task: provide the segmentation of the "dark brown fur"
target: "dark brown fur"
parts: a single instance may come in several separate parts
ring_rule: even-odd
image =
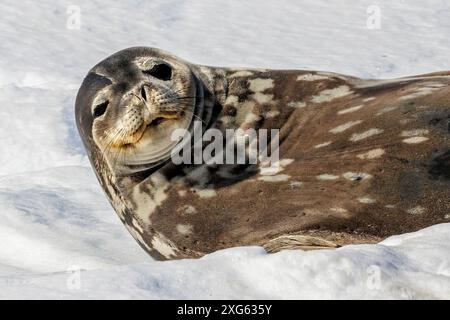
[[[450,74],[446,72],[387,82],[366,81],[346,76],[303,71],[267,71],[249,70],[247,75],[238,70],[190,66],[210,96],[206,98],[207,107],[216,110],[208,124],[223,131],[227,128],[280,128],[280,159],[293,159],[276,175],[288,175],[275,181],[261,180],[262,175],[257,165],[190,165],[176,166],[169,162],[157,170],[157,174],[165,177],[164,200],[148,213],[148,221],[141,224],[142,229],[137,240],[153,257],[160,259],[196,257],[224,248],[246,245],[261,245],[271,252],[287,248],[309,249],[359,243],[373,243],[392,235],[415,231],[434,224],[447,222],[450,218]],[[154,173],[141,177],[130,184],[121,184],[120,193],[129,216],[143,207],[133,199],[132,192],[137,189],[152,198],[156,187],[151,180]],[[252,90],[251,80],[271,79],[274,83],[258,93]],[[324,101],[318,97],[326,91],[342,87],[347,94]],[[242,117],[243,104],[250,101],[253,105],[244,112],[255,114],[254,121],[246,122]],[[329,131],[342,125],[359,121],[356,125],[335,133]],[[375,129],[379,132],[368,137],[357,139],[363,133]],[[155,239],[164,244],[170,251],[155,248]],[[380,155],[371,159],[368,152],[377,148]],[[425,94],[410,95],[422,91],[427,86],[432,89]],[[358,110],[346,113],[341,111],[361,105]],[[408,143],[404,141],[421,141],[417,137],[428,139],[418,143]],[[322,180],[323,175],[336,178]],[[296,80],[300,76],[305,76],[307,80]],[[201,193],[209,189],[208,197]],[[180,232],[180,225],[185,227],[185,232]],[[129,220],[127,228],[134,228]],[[330,144],[318,147],[329,140]],[[357,173],[352,178],[348,173]]]

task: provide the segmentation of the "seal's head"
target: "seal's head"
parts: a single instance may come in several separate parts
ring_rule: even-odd
[[[196,79],[188,63],[172,55],[157,49],[141,47],[134,47],[117,52],[104,60],[91,69],[83,82],[76,99],[76,121],[90,158],[95,161],[97,153],[101,153],[104,159],[115,174],[122,175],[147,169],[170,156],[170,152],[177,142],[171,140],[171,131],[181,128],[186,129],[190,127],[198,99]]]

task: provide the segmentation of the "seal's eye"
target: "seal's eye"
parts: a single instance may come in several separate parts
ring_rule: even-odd
[[[151,69],[141,71],[144,73],[152,76],[158,79],[166,81],[171,80],[172,76],[172,68],[168,65],[164,63],[154,65]]]
[[[94,118],[96,118],[102,116],[106,111],[107,107],[109,103],[109,101],[105,101],[105,102],[99,104],[95,106],[93,113]]]

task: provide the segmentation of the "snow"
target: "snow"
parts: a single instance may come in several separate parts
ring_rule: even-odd
[[[74,124],[73,109],[76,92],[86,72],[95,64],[110,54],[126,47],[141,45],[163,48],[195,63],[226,66],[277,68],[298,68],[338,72],[368,78],[389,78],[450,69],[450,4],[447,0],[418,1],[342,1],[336,0],[228,1],[138,0],[116,1],[25,1],[3,0],[0,5],[0,134],[2,138],[0,151],[0,298],[97,298],[187,298],[252,298],[261,299],[306,298],[401,298],[450,298],[450,224],[441,224],[410,234],[392,237],[376,245],[363,245],[311,252],[289,251],[268,255],[259,247],[236,248],[220,251],[197,260],[157,262],[145,254],[124,228],[103,195],[86,158]],[[381,29],[367,29],[368,7],[377,5],[381,13]],[[81,23],[78,30],[72,18],[79,8]]]

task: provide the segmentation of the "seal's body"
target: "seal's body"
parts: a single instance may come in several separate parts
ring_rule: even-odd
[[[147,48],[130,48],[114,54],[93,68],[84,81],[76,100],[76,118],[79,131],[99,180],[118,215],[141,246],[157,259],[195,258],[219,249],[245,245],[263,245],[269,253],[286,248],[310,249],[336,247],[347,244],[372,243],[391,235],[414,231],[450,219],[450,71],[394,80],[363,80],[338,74],[306,71],[226,69],[193,65],[160,50]],[[206,128],[215,128],[224,133],[227,129],[279,129],[279,171],[272,172],[257,164],[173,164],[170,153],[176,143],[169,139],[172,131],[181,128],[191,130],[195,119],[201,120]]]

